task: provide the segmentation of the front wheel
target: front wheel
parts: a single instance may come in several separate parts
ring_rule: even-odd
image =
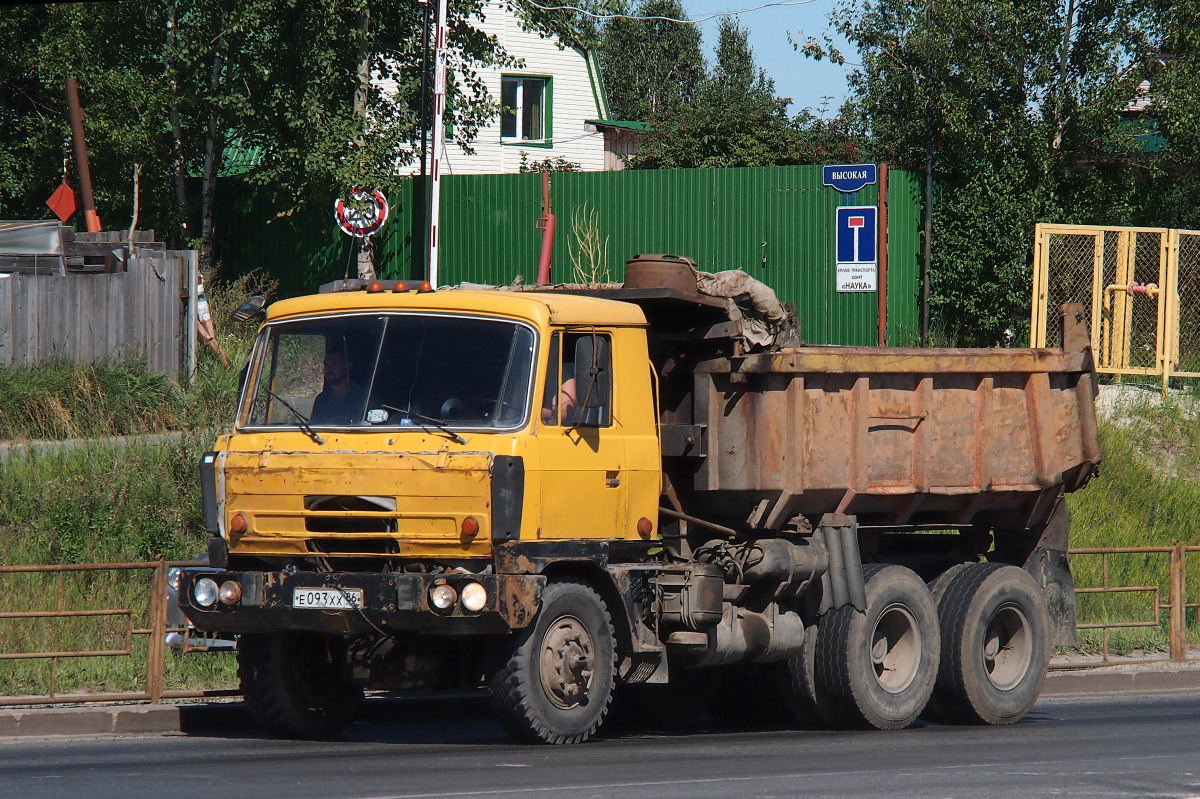
[[[587,584],[570,581],[549,584],[542,593],[542,607],[533,623],[501,645],[499,662],[489,681],[492,706],[505,729],[517,740],[555,744],[584,742],[598,731],[609,710],[613,690],[615,670],[614,632],[608,611],[598,594]]]
[[[941,664],[935,691],[935,703],[942,719],[975,724],[1012,724],[1024,716],[1037,700],[1048,667],[1050,618],[1040,588],[1031,576],[1020,567],[994,563],[973,564],[950,578],[937,608],[943,633]]]
[[[940,653],[940,640],[936,610],[928,587],[912,570],[896,565],[870,564],[863,568],[867,606],[865,614],[848,605],[829,612],[819,623],[816,653],[816,691],[827,699],[826,713],[849,725],[882,729],[904,729],[918,717],[932,694]]]
[[[285,631],[275,633],[241,635],[238,644],[238,671],[243,695],[256,722],[267,731],[282,737],[308,739],[330,738],[350,723],[363,697],[363,690],[350,679],[342,639],[317,633]]]

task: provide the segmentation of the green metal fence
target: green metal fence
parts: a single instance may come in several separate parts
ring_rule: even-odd
[[[557,220],[554,280],[571,280],[571,253],[578,250],[582,221],[589,217],[607,249],[607,271],[612,280],[622,280],[625,259],[637,253],[672,253],[694,257],[705,272],[741,268],[772,286],[783,300],[795,302],[807,342],[867,345],[877,342],[877,293],[839,293],[835,290],[834,209],[842,204],[875,205],[879,199],[876,185],[848,197],[822,185],[819,165],[760,168],[649,170],[553,174],[551,197]],[[537,174],[447,176],[443,182],[439,283],[511,283],[519,274],[529,283],[535,278],[541,235],[534,225],[541,213],[541,176]],[[222,187],[226,197],[218,223],[219,255],[229,276],[261,267],[279,279],[283,295],[301,294],[354,270],[349,239],[335,230],[330,203],[313,204],[294,216],[273,220],[269,206],[247,189],[231,182]],[[920,237],[919,182],[908,172],[891,169],[888,196],[888,343],[895,345],[917,341]],[[377,238],[377,269],[382,278],[422,277],[422,185],[414,179],[390,197],[392,216]]]

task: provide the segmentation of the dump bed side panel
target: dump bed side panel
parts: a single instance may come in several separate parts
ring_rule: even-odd
[[[1056,350],[893,349],[810,347],[705,362],[694,373],[695,422],[706,427],[708,452],[692,475],[693,502],[732,521],[777,529],[798,512],[810,516],[831,512],[856,514],[861,524],[885,526],[927,525],[1029,527],[1045,519],[1063,492],[1083,487],[1100,459],[1095,423],[1090,355]]]

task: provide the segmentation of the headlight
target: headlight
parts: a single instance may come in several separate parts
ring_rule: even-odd
[[[453,607],[457,600],[457,593],[451,586],[444,584],[432,586],[429,592],[429,599],[432,606],[437,609],[444,611]]]
[[[210,608],[215,604],[218,598],[219,590],[216,582],[209,578],[205,577],[197,580],[193,588],[193,599],[198,606],[205,608]]]
[[[167,581],[170,589],[178,593],[182,583],[183,571],[180,567],[171,567],[167,572]]]
[[[222,603],[228,606],[232,606],[238,602],[242,595],[242,590],[239,583],[231,580],[223,583],[220,588],[218,597]]]
[[[472,612],[477,612],[483,609],[487,602],[487,592],[482,584],[474,582],[470,582],[462,589],[461,600],[465,609]]]

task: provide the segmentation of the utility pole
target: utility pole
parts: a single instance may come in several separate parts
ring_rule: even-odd
[[[102,231],[101,221],[95,209],[91,176],[83,125],[84,119],[79,97],[76,78],[71,77],[66,80],[66,89],[72,134],[79,177],[87,232],[93,233]]]
[[[932,215],[933,145],[933,117],[932,56],[933,0],[928,1],[926,11],[926,48],[925,83],[926,96],[925,111],[926,143],[925,151],[924,200],[924,240],[922,274],[921,324],[920,333],[922,346],[929,346],[930,322],[930,281],[931,259]]]

